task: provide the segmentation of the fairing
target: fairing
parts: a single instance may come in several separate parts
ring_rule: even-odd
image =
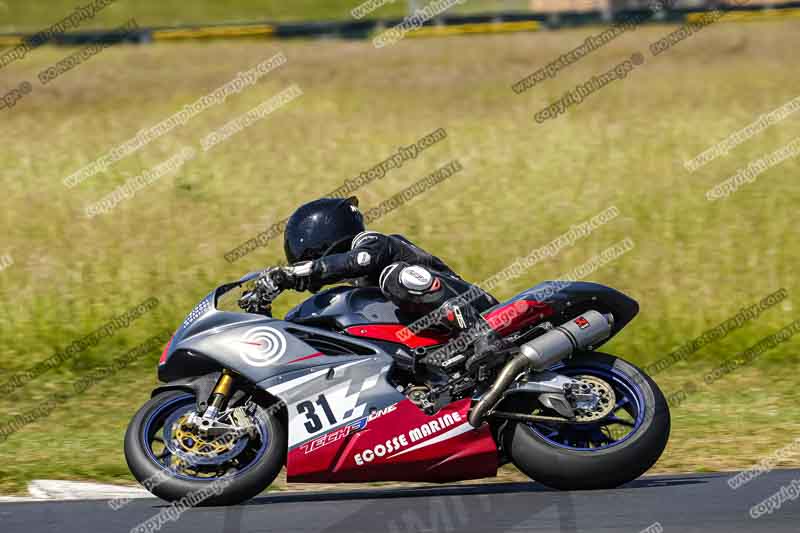
[[[493,327],[505,334],[531,324],[535,324],[546,319],[555,324],[563,323],[590,309],[594,309],[602,313],[611,313],[614,318],[611,334],[606,342],[615,335],[636,316],[640,307],[636,301],[617,290],[597,283],[585,282],[546,281],[526,290],[488,310],[483,314],[488,319],[495,316]],[[515,317],[509,325],[507,320],[500,319],[511,314]],[[512,308],[514,312],[508,313]]]
[[[217,309],[218,297],[252,276],[213,291],[193,310],[172,338],[159,365],[159,377],[166,382],[204,375],[203,391],[212,386],[208,376],[224,368],[234,371],[280,400],[288,413],[288,476],[291,481],[334,482],[382,480],[447,482],[495,475],[498,464],[497,446],[487,424],[475,430],[466,419],[472,402],[469,398],[454,402],[429,416],[401,394],[389,378],[398,361],[389,353],[403,348],[387,341],[397,337],[397,330],[410,321],[375,288],[336,287],[312,296],[280,320],[265,316]],[[522,317],[520,322],[499,321],[501,327],[518,328],[547,318],[555,322],[587,306],[615,314],[614,332],[619,331],[639,311],[636,302],[619,292],[598,284],[574,282],[554,289],[551,281],[523,292],[484,314],[488,317],[503,317],[503,310],[514,309]],[[423,347],[446,341],[445,337],[414,337],[410,342]]]
[[[289,481],[304,482],[360,482],[372,480],[446,482],[495,476],[498,465],[497,447],[487,424],[476,430],[466,421],[471,402],[467,399],[452,403],[429,417],[408,400],[405,399],[382,410],[377,410],[358,424],[335,431],[290,450],[287,462]]]

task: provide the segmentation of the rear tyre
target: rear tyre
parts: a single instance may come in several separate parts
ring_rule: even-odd
[[[667,403],[656,383],[635,366],[619,358],[610,355],[593,352],[573,357],[553,370],[573,376],[586,375],[603,378],[613,385],[617,397],[616,402],[624,404],[599,423],[587,427],[564,424],[531,424],[524,422],[510,422],[502,435],[504,444],[515,466],[531,478],[547,486],[562,490],[610,489],[634,480],[648,470],[659,458],[667,443],[670,430],[670,416]],[[627,434],[617,439],[605,429],[609,419],[620,420],[630,429]],[[626,401],[621,398],[631,395]]]
[[[134,477],[156,496],[168,501],[176,501],[186,497],[195,506],[235,505],[249,499],[258,494],[272,483],[285,463],[287,442],[286,429],[277,416],[259,407],[252,420],[258,428],[258,438],[250,440],[238,449],[238,453],[232,460],[213,464],[213,456],[209,463],[190,471],[180,466],[187,464],[177,459],[164,444],[165,435],[169,441],[174,421],[181,413],[193,410],[195,405],[195,395],[182,391],[167,391],[152,398],[139,410],[130,423],[125,438],[125,454],[128,465]]]

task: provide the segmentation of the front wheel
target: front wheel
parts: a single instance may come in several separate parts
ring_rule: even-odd
[[[125,438],[125,456],[130,469],[135,478],[153,494],[167,501],[186,499],[193,505],[201,506],[237,504],[256,495],[272,483],[285,462],[287,437],[284,426],[275,414],[257,406],[249,415],[248,432],[234,431],[214,438],[204,437],[196,433],[186,421],[196,408],[196,399],[193,394],[181,391],[168,391],[155,396],[138,411],[129,425]]]
[[[659,458],[667,443],[670,430],[670,416],[667,402],[655,382],[632,364],[611,355],[592,352],[573,357],[552,370],[589,384],[601,397],[594,420],[589,412],[579,423],[541,422],[511,422],[503,432],[503,442],[514,465],[529,477],[549,487],[564,490],[604,489],[613,488],[633,480],[648,470]],[[537,400],[528,397],[525,406],[515,400],[514,410],[528,414],[552,415]]]

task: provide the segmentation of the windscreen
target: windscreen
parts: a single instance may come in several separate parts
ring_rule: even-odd
[[[242,277],[239,281],[221,286],[217,289],[216,296],[216,302],[215,306],[217,310],[229,312],[245,312],[238,306],[238,301],[246,292],[250,291],[254,288],[254,284],[260,273],[254,272]]]

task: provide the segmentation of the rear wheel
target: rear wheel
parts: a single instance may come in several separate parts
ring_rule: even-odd
[[[169,391],[157,395],[143,405],[131,421],[125,439],[125,455],[130,469],[136,479],[155,495],[167,501],[174,501],[186,497],[195,505],[229,505],[239,503],[256,495],[271,484],[285,463],[287,440],[285,427],[276,416],[259,407],[249,416],[250,429],[247,433],[235,431],[212,438],[199,435],[187,422],[188,416],[196,410],[196,400],[193,394],[182,391]]]
[[[610,355],[593,352],[573,357],[552,370],[585,382],[600,396],[601,401],[590,411],[579,416],[580,423],[544,422],[510,422],[503,432],[503,441],[514,465],[531,478],[553,488],[569,490],[613,488],[639,477],[657,461],[667,444],[670,428],[670,416],[667,403],[655,382],[633,365],[621,359]],[[559,415],[542,406],[533,397],[527,396],[527,406],[515,399],[514,410],[528,414]]]

